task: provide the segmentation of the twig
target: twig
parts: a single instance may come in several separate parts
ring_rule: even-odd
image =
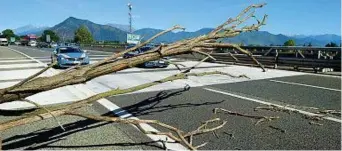
[[[286,130],[280,129],[282,128],[275,127],[271,125],[269,127],[273,129],[277,130],[283,133],[286,133]]]
[[[201,125],[195,130],[184,135],[184,137],[189,137],[194,136],[200,134],[206,133],[209,132],[214,132],[214,131],[219,129],[223,127],[227,122],[228,121],[224,121],[219,125],[212,128],[207,128],[208,124],[213,123],[221,120],[218,118],[216,118],[211,120],[205,121],[205,123]]]
[[[186,66],[180,63],[176,63],[168,60],[163,60],[169,64],[171,64],[175,66],[179,71],[182,71],[180,67],[178,66],[186,67]]]
[[[31,101],[27,99],[22,99],[22,101],[24,101],[34,105],[39,108],[41,108],[47,111],[55,120],[59,126],[63,131],[67,131],[65,129],[56,117],[50,110],[43,106],[35,102]]]
[[[194,147],[195,148],[197,149],[203,147],[209,143],[207,142],[206,142],[202,144]]]
[[[261,106],[254,108],[254,111],[257,111],[259,109],[267,110],[277,112],[284,112],[290,114],[293,112],[298,112],[296,111],[290,110],[283,107],[279,107],[274,105],[269,105],[267,106]]]
[[[56,62],[51,63],[49,66],[48,66],[36,73],[23,80],[16,84],[6,89],[6,91],[10,91],[20,86],[36,77],[40,75],[52,67],[58,63]]]
[[[235,136],[233,134],[225,132],[222,132],[225,134],[229,136],[233,139],[235,139]]]
[[[303,118],[315,121],[320,121],[324,120],[323,117],[325,116],[317,115],[307,115],[303,114]]]
[[[215,58],[208,53],[203,52],[198,50],[192,50],[193,52],[198,53],[202,55],[206,56],[213,60],[217,60]]]
[[[142,43],[131,48],[121,52],[113,55],[103,60],[91,65],[90,68],[94,68],[110,60],[115,59],[121,56],[126,53],[137,49],[144,46],[152,41],[158,37],[164,34],[174,30],[179,29],[185,30],[185,28],[178,25],[176,25],[169,29],[163,31],[157,34],[146,41]]]
[[[270,116],[271,117],[263,116],[249,115],[236,112],[230,111],[226,109],[220,108],[216,108],[212,111],[214,111],[214,115],[215,114],[219,113],[219,111],[223,111],[225,113],[232,115],[241,116],[250,118],[259,119],[255,124],[256,125],[257,125],[262,122],[265,121],[270,121],[275,119],[279,119],[279,117],[278,116],[274,117]]]
[[[219,138],[219,137],[215,131],[212,131],[213,135],[217,138]]]
[[[309,122],[310,125],[314,125],[323,126],[323,124],[312,121]]]
[[[198,46],[201,47],[231,47],[235,48],[239,51],[245,54],[251,58],[255,64],[256,64],[260,67],[261,67],[264,73],[266,70],[262,64],[256,59],[250,51],[242,49],[241,47],[235,44],[225,43],[204,43]]]
[[[228,53],[235,61],[239,61],[232,53],[228,52]]]
[[[334,115],[341,116],[341,111],[331,110],[321,110],[323,111],[318,111],[317,114],[330,114]]]
[[[198,66],[203,62],[207,60],[208,59],[210,58],[208,57],[207,57],[203,59],[193,66],[183,71],[182,73],[187,73],[191,71],[191,70],[196,68]]]

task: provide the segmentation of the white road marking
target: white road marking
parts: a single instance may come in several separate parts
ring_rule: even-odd
[[[204,89],[209,91],[226,95],[250,101],[255,102],[262,104],[268,105],[272,105],[283,108],[293,111],[298,111],[299,113],[311,116],[322,116],[322,115],[309,112],[293,108],[280,105],[264,101],[252,98],[247,97],[234,94],[226,92],[213,89],[209,88],[204,88]],[[324,119],[332,121],[341,123],[341,119],[339,119],[331,117],[323,116]]]
[[[0,80],[5,80],[20,79],[24,79],[40,71],[42,69],[24,69],[22,70],[5,71],[0,71]]]
[[[2,69],[6,69],[19,68],[23,68],[38,67],[42,67],[42,65],[38,63],[26,63],[22,64],[10,64],[0,65],[0,70]]]
[[[336,89],[323,87],[311,85],[305,84],[300,83],[290,82],[275,80],[270,80],[268,81],[279,83],[287,84],[292,85],[296,85],[309,87],[321,89],[340,92],[342,91],[338,89]]]
[[[37,62],[45,65],[46,67],[47,65],[40,61],[30,56],[26,55],[26,54],[19,51],[15,50],[11,48],[7,48],[18,53],[28,58]]]
[[[7,59],[3,60],[0,59],[0,64],[3,63],[11,63],[24,62],[29,62],[33,60],[27,59],[21,60],[17,59],[19,60],[11,60]]]
[[[3,61],[8,60],[14,60],[27,59],[26,57],[17,57],[15,58],[0,58],[0,60],[5,60]]]
[[[132,116],[132,115],[115,104],[106,99],[101,99],[97,101],[100,104],[110,111],[112,111],[114,115],[119,115],[120,118],[124,118],[129,119],[139,120],[139,118]],[[175,140],[164,135],[161,135],[145,134],[154,141],[159,141],[161,140],[165,142],[165,147],[169,150],[186,150],[188,149],[179,143],[167,143],[170,142],[175,142]],[[140,125],[145,131],[155,132],[159,132],[158,130],[148,124],[142,123],[138,125]],[[163,146],[163,143],[159,142],[157,143],[162,146]],[[136,129],[140,131],[136,126],[132,124]],[[118,112],[113,112],[116,111]]]

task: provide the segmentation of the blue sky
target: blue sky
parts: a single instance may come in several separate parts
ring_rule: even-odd
[[[268,31],[275,34],[281,33],[286,35],[301,34],[311,35],[320,34],[334,34],[341,35],[341,0],[57,0],[1,0],[1,6],[7,6],[1,8],[1,12],[6,14],[6,18],[3,14],[0,23],[0,31],[8,28],[12,29],[30,24],[37,26],[52,26],[63,21],[70,16],[82,19],[87,19],[96,23],[103,24],[109,23],[128,24],[128,12],[127,3],[131,2],[133,6],[133,27],[137,29],[148,27],[162,29],[168,28],[176,24],[179,24],[187,28],[187,31],[194,31],[204,27],[215,27],[229,18],[237,15],[243,9],[251,4],[256,3],[267,2],[267,6],[257,11],[256,15],[260,17],[264,14],[268,14],[269,18],[266,25],[261,30]]]

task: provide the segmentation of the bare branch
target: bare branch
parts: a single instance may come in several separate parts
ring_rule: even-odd
[[[65,128],[61,125],[59,121],[53,113],[52,115],[52,112],[48,109],[46,107],[42,106],[35,102],[31,101],[27,99],[22,99],[22,101],[24,101],[34,105],[39,108],[41,108],[45,110],[54,118],[57,123],[61,128],[64,132],[65,130]]]
[[[209,143],[207,142],[204,143],[195,147],[197,149],[203,147]]]
[[[208,59],[210,58],[208,57],[207,57],[203,59],[199,62],[193,66],[189,68],[188,69],[183,71],[182,73],[187,73],[191,71],[191,70],[196,68],[198,66],[203,62],[207,60]]]
[[[204,44],[215,44],[216,39],[235,36],[243,32],[257,30],[264,24],[261,23],[259,24],[250,26],[240,29],[233,29],[230,31],[226,31],[219,33],[204,35],[198,37],[176,42],[161,48],[160,50],[153,52],[136,56],[131,58],[123,59],[118,59],[118,57],[136,48],[129,49],[125,51],[116,54],[106,59],[96,63],[85,66],[83,66],[65,73],[61,73],[48,77],[39,77],[27,82],[20,86],[8,91],[8,89],[0,89],[0,104],[3,103],[13,101],[33,95],[43,91],[45,91],[61,87],[68,85],[78,84],[83,83],[100,76],[130,68],[142,63],[149,61],[157,60],[163,57],[177,55],[191,52],[198,49],[204,52],[210,51],[216,48],[217,46],[208,47],[204,48],[200,46]],[[259,8],[253,5],[252,8]],[[258,63],[255,58],[253,60]],[[225,29],[230,28],[228,27],[224,27]],[[141,44],[136,47],[142,46]]]
[[[171,28],[161,32],[152,37],[146,41],[142,43],[131,48],[116,54],[114,54],[114,55],[103,60],[91,65],[90,68],[93,68],[98,66],[110,60],[112,60],[117,58],[123,55],[128,52],[132,51],[144,46],[152,41],[158,37],[164,34],[174,30],[179,29],[185,30],[185,28],[178,25],[176,25]]]
[[[52,67],[58,63],[56,62],[51,63],[49,66],[48,66],[36,73],[23,80],[16,84],[6,89],[6,91],[8,91],[13,90],[13,89],[18,87],[31,80],[36,77],[40,75]]]
[[[236,112],[230,111],[226,109],[220,108],[216,108],[213,110],[215,114],[219,113],[220,111],[224,111],[223,112],[231,115],[240,116],[251,118],[258,119],[258,121],[254,124],[257,125],[262,122],[265,121],[270,121],[275,119],[279,119],[281,117],[277,116],[274,117],[270,116],[271,117],[263,116],[249,115]]]
[[[192,50],[193,52],[198,53],[202,55],[206,56],[213,60],[217,60],[215,58],[208,53],[203,52],[198,50]]]
[[[96,101],[102,98],[122,94],[128,93],[140,90],[159,84],[163,83],[180,79],[185,79],[189,76],[202,76],[216,74],[220,74],[223,72],[219,72],[215,71],[214,72],[192,73],[186,73],[188,74],[182,73],[176,74],[157,81],[152,82],[143,84],[129,88],[125,89],[116,89],[97,94],[93,96],[80,100],[64,106],[60,106],[48,108],[51,112],[51,114],[55,115],[56,116],[63,115],[66,111],[70,110],[74,110],[87,105],[88,104]],[[42,109],[39,109],[35,111],[25,115],[27,117],[0,123],[0,131],[3,130],[16,126],[22,125],[34,122],[52,117],[50,114],[46,114],[46,110]]]
[[[256,59],[255,58],[252,53],[248,51],[243,49],[239,46],[235,44],[225,43],[205,43],[198,46],[203,47],[231,47],[235,48],[241,52],[249,56],[253,61],[253,62],[261,67],[264,73],[266,71],[263,65]]]

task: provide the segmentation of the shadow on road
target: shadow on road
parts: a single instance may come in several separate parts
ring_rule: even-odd
[[[157,145],[156,142],[149,141],[145,142],[129,143],[123,143],[103,144],[95,145],[77,146],[77,141],[75,146],[67,146],[51,145],[54,143],[67,138],[67,136],[71,135],[78,132],[85,131],[103,126],[111,122],[102,122],[86,119],[62,125],[66,131],[63,131],[59,126],[49,129],[43,129],[26,134],[20,135],[16,135],[9,138],[3,140],[3,144],[2,148],[5,150],[14,149],[24,149],[28,150],[50,148],[72,148],[72,149],[85,147],[90,148],[94,147],[115,146],[135,146],[142,145],[161,149],[165,149]],[[144,115],[148,115],[152,113],[157,113],[172,109],[190,107],[206,105],[218,104],[224,101],[217,102],[193,103],[189,103],[169,105],[156,106],[166,99],[170,97],[179,95],[184,92],[190,89],[188,86],[181,90],[169,93],[164,91],[159,92],[156,96],[151,97],[135,104],[122,108],[122,110],[125,110],[135,116]],[[112,111],[102,115],[110,116],[114,116]]]
[[[21,135],[17,135],[3,140],[3,144],[2,149],[6,150],[13,149],[17,149],[32,150],[48,148],[83,148],[85,147],[90,148],[94,147],[115,146],[139,146],[137,145],[145,146],[156,147],[160,149],[164,149],[153,142],[149,142],[129,143],[120,143],[106,144],[79,146],[78,147],[76,143],[74,146],[58,146],[54,145],[50,146],[52,144],[61,140],[67,139],[67,136],[81,131],[85,131],[103,126],[110,123],[108,122],[100,122],[92,120],[87,119],[63,125],[66,131],[63,131],[59,126],[49,129],[43,129],[30,133]],[[103,139],[100,136],[99,139]]]
[[[162,91],[158,93],[154,96],[141,101],[135,104],[124,107],[120,109],[112,111],[119,114],[119,116],[129,113],[136,117],[144,115],[149,115],[154,113],[158,113],[173,109],[179,108],[194,107],[208,105],[220,104],[220,103],[224,102],[224,100],[215,102],[193,103],[172,104],[164,105],[160,105],[161,102],[166,99],[175,96],[180,95],[184,92],[190,90],[190,86],[185,86],[183,89],[172,92]],[[127,112],[122,112],[125,111]]]

